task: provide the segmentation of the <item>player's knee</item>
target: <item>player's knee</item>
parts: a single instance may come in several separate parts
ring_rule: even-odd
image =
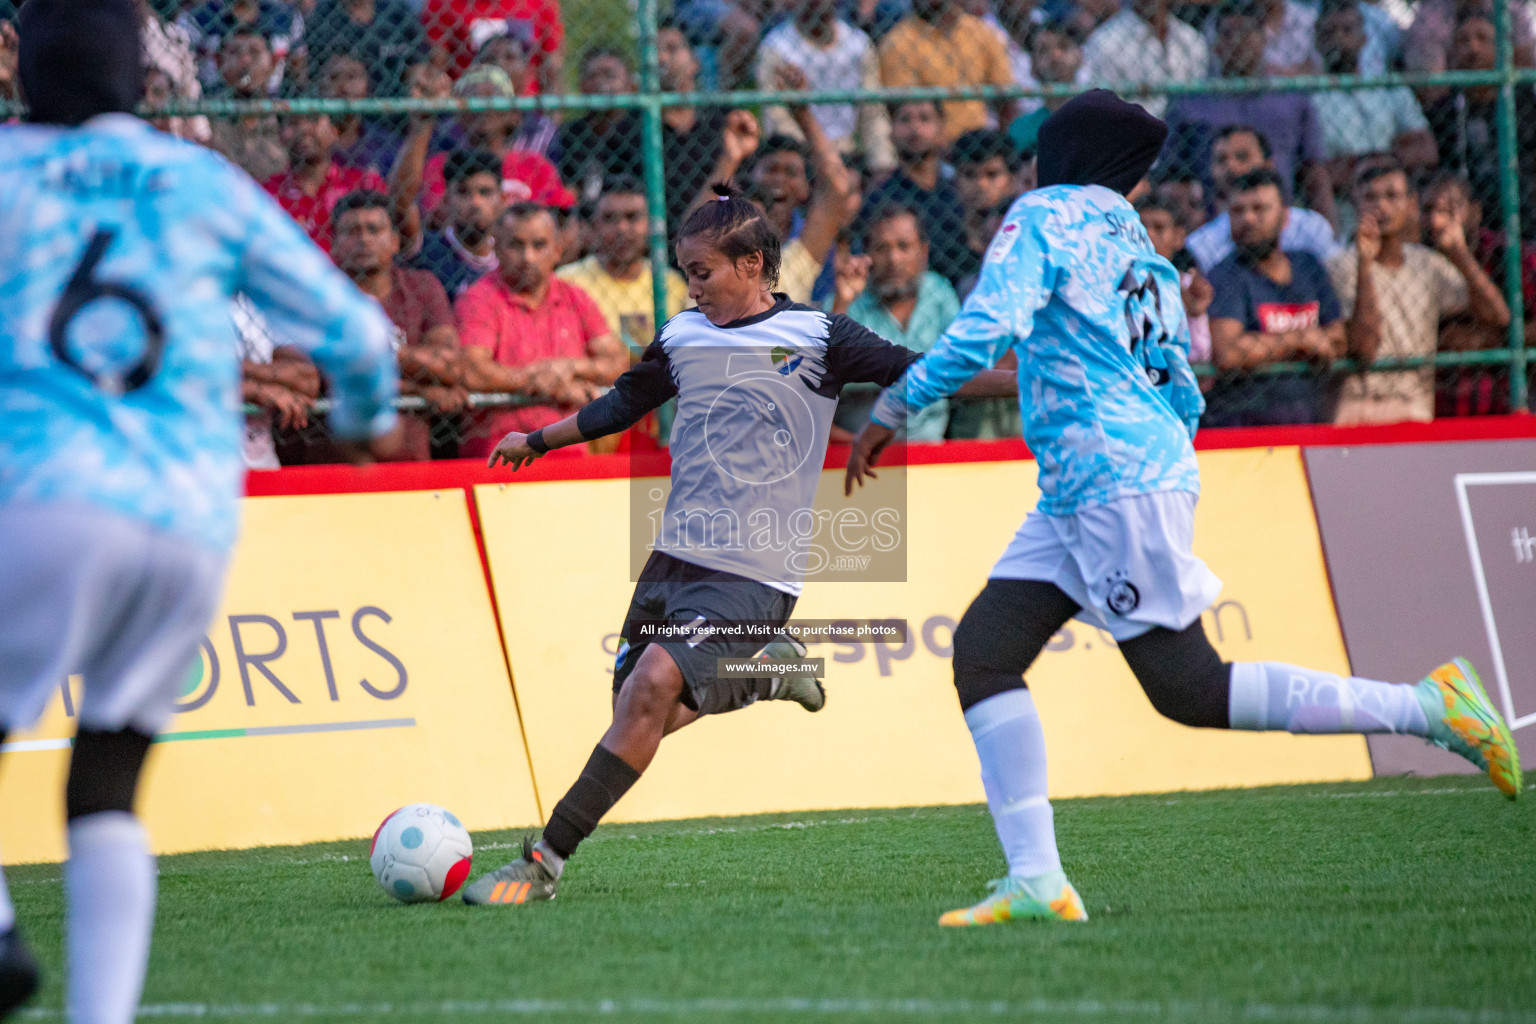
[[[642,661],[625,681],[616,705],[616,713],[639,718],[666,720],[678,703],[682,692],[682,680],[675,668],[667,672],[665,667]]]
[[[75,739],[66,791],[66,815],[70,821],[107,810],[132,813],[138,781],[153,737],[130,728],[111,732],[80,728]]]
[[[1120,645],[1122,653],[1155,710],[1169,719],[1191,727],[1210,728],[1227,728],[1229,724],[1230,668],[1210,645],[1198,620],[1182,632],[1159,628]]]

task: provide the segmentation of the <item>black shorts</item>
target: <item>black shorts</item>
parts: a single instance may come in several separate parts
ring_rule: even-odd
[[[613,682],[614,691],[618,693],[648,643],[661,643],[682,672],[685,684],[682,702],[703,715],[740,709],[756,700],[757,681],[749,677],[718,679],[715,665],[718,659],[755,657],[768,640],[751,641],[706,639],[692,646],[688,640],[628,642],[637,622],[647,620],[688,623],[700,617],[714,622],[758,620],[784,625],[797,602],[794,596],[743,576],[706,568],[655,550],[643,568],[621,631]]]

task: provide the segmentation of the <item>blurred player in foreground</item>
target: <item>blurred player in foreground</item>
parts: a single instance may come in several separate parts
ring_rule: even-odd
[[[719,658],[751,658],[764,649],[764,640],[730,636],[715,627],[747,622],[784,626],[802,589],[807,537],[784,548],[732,543],[768,520],[788,524],[812,509],[839,392],[849,382],[893,383],[919,354],[882,339],[847,317],[794,303],[774,291],[780,260],[780,237],[756,204],[721,188],[688,217],[678,235],[677,256],[696,306],[668,320],[636,366],[617,378],[613,390],[564,420],[529,434],[512,432],[500,441],[489,460],[519,469],[553,448],[575,445],[626,429],[676,395],[678,406],[671,437],[672,486],[653,551],[642,570],[621,634],[614,680],[614,719],[572,787],[556,805],[538,843],[525,840],[523,857],[481,878],[464,890],[465,903],[511,906],[554,897],[564,863],[649,766],[665,736],[707,715],[731,712],[760,700],[791,699],[816,712],[825,700],[818,680],[792,671],[805,648],[780,634],[764,653],[780,666],[775,672],[731,677],[716,671]],[[690,630],[672,640],[644,636],[638,631],[646,620]],[[1012,380],[975,382],[1002,388],[989,393],[1012,393]],[[714,532],[722,519],[735,525],[723,538]],[[708,535],[691,529],[707,523]]]
[[[335,384],[331,429],[355,442],[378,438],[382,450],[397,431],[392,403],[398,386],[387,320],[246,175],[210,151],[160,133],[131,114],[141,95],[140,10],[134,0],[28,0],[19,13],[19,70],[31,123],[0,130],[0,407],[0,735],[33,725],[69,673],[85,679],[66,792],[69,856],[65,871],[69,1015],[76,1024],[128,1024],[134,1017],[148,960],[157,872],[133,804],[141,768],[156,732],[164,725],[221,596],[225,567],[236,533],[242,478],[239,366],[230,309],[234,293],[247,294],[284,336],[308,349]],[[16,932],[12,905],[0,878],[0,1018],[27,998],[38,983],[35,966]]]
[[[1205,636],[1200,616],[1220,592],[1220,582],[1191,551],[1200,475],[1191,443],[1204,404],[1187,360],[1189,342],[1177,271],[1154,249],[1126,195],[1147,172],[1167,135],[1163,122],[1105,90],[1076,96],[1047,120],[1039,133],[1038,188],[1015,202],[987,254],[978,284],[945,336],[878,400],[851,453],[845,488],[850,494],[904,421],[1013,349],[1018,355],[1019,389],[1026,439],[1038,459],[1040,497],[955,632],[953,666],[958,695],[979,756],[987,799],[1010,869],[981,903],[943,915],[942,925],[985,925],[1023,917],[1086,921],[1082,900],[1061,869],[1048,796],[1042,727],[1023,676],[1051,636],[1074,615],[1109,632],[1157,711],[1189,726],[1310,733],[1403,733],[1421,736],[1470,760],[1512,799],[1521,789],[1517,749],[1469,664],[1458,658],[1416,684],[1395,685],[1276,663],[1223,663]]]

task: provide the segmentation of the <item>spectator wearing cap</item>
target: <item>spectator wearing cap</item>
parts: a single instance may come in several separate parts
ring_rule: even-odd
[[[498,68],[506,73],[518,95],[531,95],[534,76],[530,61],[529,43],[518,35],[511,33],[502,33],[487,40],[476,54],[474,64]],[[513,139],[513,148],[550,157],[558,127],[550,116],[537,111],[521,111],[519,124]]]
[[[242,168],[256,181],[264,181],[287,170],[288,156],[277,118],[270,113],[213,119],[209,146]],[[254,28],[241,27],[222,36],[218,59],[219,83],[208,92],[211,98],[254,100],[267,98],[272,58],[266,37]]]
[[[517,150],[512,143],[521,116],[517,110],[491,111],[461,114],[459,120],[465,135],[465,148],[493,153],[501,162],[501,186],[508,203],[527,201],[564,209],[574,205],[574,196],[564,187],[554,166],[539,154]],[[440,204],[446,189],[444,169],[449,153],[428,156],[435,130],[430,118],[415,119],[392,172],[392,191],[397,201],[396,216],[404,239],[413,239],[417,232],[415,206],[418,194],[420,207],[434,226],[444,222]],[[507,75],[499,68],[479,65],[463,75],[453,87],[454,95],[467,98],[512,98],[515,92]]]
[[[1210,56],[1206,41],[1197,30],[1172,15],[1172,0],[1131,0],[1126,6],[1092,32],[1083,47],[1084,64],[1091,80],[1105,84],[1132,83],[1154,86],[1195,81],[1205,78],[1209,72]],[[1151,96],[1136,99],[1151,113],[1162,118],[1167,108],[1167,97]]]
[[[375,96],[392,97],[405,95],[406,71],[412,63],[426,54],[426,39],[414,8],[405,0],[318,0],[312,13],[306,18],[304,40],[311,62],[322,65],[331,55],[344,52],[351,54],[361,61],[368,75],[368,93]]]
[[[1030,37],[1031,66],[1034,77],[1042,84],[1071,84],[1079,82],[1084,64],[1081,31],[1073,21],[1063,19],[1042,23]],[[1066,103],[1070,96],[1049,97],[1033,109],[1018,116],[1007,128],[1008,138],[1018,153],[1033,152],[1036,148],[1039,128],[1052,113]]]
[[[1232,185],[1229,207],[1235,251],[1208,273],[1214,294],[1209,310],[1213,362],[1221,375],[1208,393],[1204,423],[1209,426],[1254,426],[1314,423],[1325,421],[1326,367],[1349,352],[1370,359],[1377,343],[1374,292],[1368,287],[1359,292],[1355,318],[1347,324],[1325,266],[1309,253],[1281,249],[1281,230],[1285,209],[1280,177],[1265,167],[1238,178]],[[1318,368],[1314,374],[1253,378],[1250,372],[1275,363],[1309,361]]]
[[[480,279],[459,297],[455,308],[464,352],[465,382],[471,391],[515,393],[534,397],[540,404],[492,412],[482,418],[473,437],[460,446],[465,457],[484,457],[508,431],[530,432],[558,421],[591,400],[628,366],[629,358],[595,302],[586,292],[554,275],[558,254],[556,218],[548,208],[527,203],[511,205],[496,222],[495,233],[499,270]]]
[[[1274,170],[1274,160],[1265,137],[1250,125],[1228,125],[1217,132],[1212,151],[1210,176],[1214,182],[1222,212],[1188,235],[1187,246],[1203,272],[1207,273],[1233,251],[1234,246],[1229,216],[1224,207],[1235,180],[1251,172],[1262,169]],[[1280,244],[1284,251],[1306,251],[1324,262],[1338,250],[1332,225],[1317,212],[1287,205],[1284,214]]]
[[[379,173],[387,171],[392,165],[401,145],[400,137],[373,118],[356,113],[333,115],[338,137],[333,151],[336,161],[344,166],[372,170]],[[323,98],[356,101],[369,99],[370,76],[362,59],[353,52],[337,51],[324,58],[320,65],[319,93]]]
[[[216,61],[225,37],[238,29],[253,29],[267,41],[271,58],[271,67],[266,85],[267,93],[276,94],[292,64],[295,80],[302,81],[304,73],[303,19],[295,10],[274,0],[208,0],[182,14],[177,23],[185,31],[199,58],[199,72],[205,86],[213,87],[220,78]]]
[[[962,134],[951,149],[950,161],[954,169],[954,187],[960,203],[966,230],[951,253],[935,254],[933,261],[936,269],[954,285],[978,273],[991,236],[972,229],[981,224],[998,206],[1006,209],[1021,192],[1019,177],[1022,160],[1006,136],[1000,131],[981,129]]]
[[[886,204],[909,206],[918,212],[935,259],[935,269],[947,278],[954,270],[953,257],[964,245],[964,214],[957,189],[944,167],[945,137],[942,108],[931,100],[894,103],[891,108],[892,136],[898,159],[898,168],[876,184],[866,199],[863,211],[854,226],[854,235],[862,237],[865,232],[865,217]]]
[[[1334,199],[1326,162],[1321,123],[1308,95],[1287,90],[1255,93],[1208,93],[1183,96],[1171,105],[1168,118],[1170,135],[1167,153],[1196,167],[1206,166],[1212,136],[1226,125],[1250,125],[1262,133],[1271,149],[1276,171],[1289,197],[1298,188],[1310,207],[1335,223]],[[1214,19],[1216,30],[1213,52],[1223,77],[1257,78],[1265,72],[1264,28],[1268,9],[1257,0],[1239,0],[1221,9]],[[1310,51],[1312,35],[1308,22],[1307,45]]]
[[[1436,351],[1442,321],[1467,312],[1475,323],[1495,333],[1508,327],[1511,315],[1500,290],[1479,265],[1470,248],[1461,220],[1432,208],[1426,227],[1433,249],[1408,240],[1416,235],[1416,196],[1402,165],[1386,160],[1364,167],[1353,186],[1360,227],[1355,245],[1336,255],[1329,265],[1332,281],[1346,314],[1367,291],[1374,295],[1373,308],[1379,311],[1379,343],[1372,351],[1359,353],[1362,361],[1378,358],[1432,357]],[[1434,413],[1434,369],[1425,366],[1411,371],[1355,373],[1342,381],[1335,422],[1344,425],[1432,420]]]
[[[802,70],[808,88],[819,91],[877,90],[882,87],[878,54],[868,36],[838,15],[836,0],[793,0],[792,17],[768,33],[759,49],[756,84],[763,89],[772,89],[779,69],[788,64]],[[867,166],[884,172],[895,165],[888,114],[881,103],[813,105],[812,111],[827,136],[843,154],[862,153]],[[764,129],[770,133],[801,137],[798,125],[785,107],[775,105],[764,110]]]
[[[889,88],[921,86],[1010,86],[1015,83],[1002,39],[996,31],[978,18],[964,12],[957,0],[913,0],[911,15],[901,20],[879,44],[882,83]],[[965,131],[1012,122],[1015,102],[1006,99],[996,102],[996,120],[990,119],[986,104],[978,100],[953,100],[944,102],[944,142],[951,142]]]
[[[340,200],[333,211],[334,239],[331,254],[334,261],[362,291],[380,302],[395,329],[394,345],[401,373],[401,393],[423,397],[435,413],[452,414],[464,409],[467,399],[460,366],[458,332],[448,297],[436,277],[425,271],[398,266],[399,238],[392,221],[390,200],[385,194],[365,190],[349,193]],[[392,461],[425,461],[433,457],[429,421],[425,416],[411,415],[402,418],[404,436],[400,452]]]
[[[1403,166],[1414,169],[1434,168],[1438,160],[1435,142],[1417,99],[1409,89],[1401,86],[1343,90],[1322,90],[1311,95],[1323,127],[1325,151],[1330,162],[1330,179],[1338,184],[1353,180],[1356,160],[1369,154],[1394,153]],[[1371,74],[1361,63],[1367,39],[1360,0],[1328,0],[1321,6],[1316,27],[1316,41],[1325,73],[1332,75]]]
[[[917,352],[925,352],[934,345],[958,314],[961,305],[952,286],[942,277],[928,269],[929,241],[915,209],[889,204],[873,211],[866,222],[864,241],[865,256],[851,256],[840,264],[833,312],[843,313],[882,337]],[[866,424],[878,392],[845,393],[839,400],[834,419],[833,441],[846,442]],[[906,423],[905,436],[912,441],[943,441],[949,417],[949,401],[940,400]]]
[[[524,40],[527,45],[533,78],[526,90],[529,94],[557,94],[563,91],[561,80],[563,65],[564,28],[558,0],[427,0],[420,12],[430,44],[445,56],[451,73],[456,77],[469,69],[478,50],[492,37],[510,33]]]
[[[469,286],[498,268],[492,229],[507,205],[501,187],[500,162],[495,155],[484,151],[462,150],[450,154],[444,164],[446,190],[442,205],[446,221],[442,229],[421,235],[418,216],[400,216],[402,197],[397,193],[392,196],[396,211],[396,222],[409,225],[409,233],[402,231],[402,251],[409,254],[408,266],[434,273],[451,299],[457,299]],[[403,199],[409,211],[415,210],[414,199]]]
[[[644,185],[638,179],[627,177],[608,180],[593,212],[591,230],[595,252],[557,269],[557,277],[586,291],[601,311],[612,334],[624,344],[630,364],[637,361],[656,333],[652,267],[649,255],[649,217]],[[649,415],[629,432],[629,447],[655,449],[665,443],[660,434],[660,417]],[[665,277],[667,318],[677,314],[689,305],[686,283],[677,272],[669,268]],[[593,451],[616,450],[622,446],[620,435],[594,443]]]
[[[163,73],[169,86],[167,100],[194,102],[202,97],[202,86],[190,37],[184,28],[164,20],[147,0],[135,0],[142,15],[141,36],[142,54],[146,70],[157,70]],[[197,116],[172,118],[166,128],[172,135],[206,144],[211,137],[211,125],[205,116]],[[0,95],[5,90],[0,84]]]
[[[348,193],[361,189],[383,192],[388,187],[375,171],[343,166],[332,157],[337,134],[329,114],[285,115],[281,127],[281,135],[288,152],[288,170],[265,179],[263,186],[305,230],[312,240],[329,253],[331,237],[331,212],[338,201]]]

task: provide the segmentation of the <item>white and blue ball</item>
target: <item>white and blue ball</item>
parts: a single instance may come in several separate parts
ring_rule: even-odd
[[[464,883],[470,871],[472,855],[472,838],[457,817],[441,807],[426,803],[416,803],[400,808],[385,819],[376,831],[370,849],[370,866],[381,887],[394,898],[405,903],[441,901],[454,894]]]

